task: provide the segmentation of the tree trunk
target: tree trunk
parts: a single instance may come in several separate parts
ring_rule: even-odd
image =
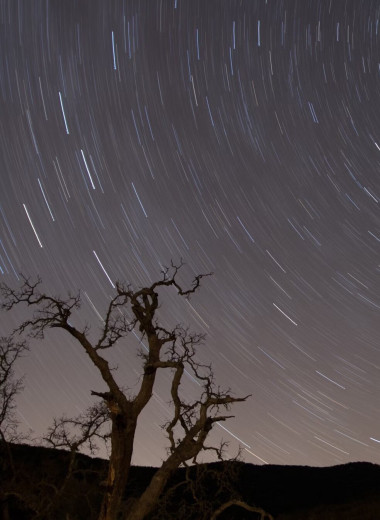
[[[98,520],[117,520],[121,507],[122,500],[125,493],[126,484],[128,479],[133,449],[133,445],[136,426],[136,421],[127,420],[120,413],[112,419],[111,446],[111,455],[110,459],[107,479],[106,490]]]
[[[156,472],[145,490],[135,503],[130,512],[126,515],[124,520],[143,520],[155,507],[168,481],[183,461],[192,457],[184,456],[184,450],[179,449],[180,453],[174,452],[169,457]]]
[[[147,488],[137,500],[129,513],[125,516],[125,520],[143,520],[146,516],[146,515],[152,511],[157,503],[160,496],[165,487],[166,484],[176,467],[162,471],[162,468],[158,469]]]

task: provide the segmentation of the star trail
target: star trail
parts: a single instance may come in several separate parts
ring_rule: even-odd
[[[201,289],[187,302],[171,290],[162,293],[162,318],[165,322],[189,324],[193,330],[208,334],[198,358],[213,365],[217,381],[238,395],[253,394],[248,401],[233,408],[236,417],[214,429],[213,439],[230,441],[228,455],[234,456],[240,443],[244,461],[255,463],[326,465],[364,460],[380,464],[380,4],[373,0],[90,0],[0,0],[0,279],[17,287],[20,273],[33,277],[41,276],[46,291],[62,295],[81,289],[83,307],[72,319],[89,324],[94,335],[118,279],[137,287],[157,281],[162,267],[182,258],[181,283],[186,284],[198,273],[215,273],[203,280]],[[26,376],[25,389],[17,401],[21,427],[41,436],[56,415],[76,415],[92,403],[91,390],[103,390],[99,376],[77,344],[60,332],[52,330],[41,343],[34,341],[17,369]],[[134,457],[135,464],[158,465],[165,454],[162,425],[170,415],[169,374],[162,374],[148,410],[141,416]],[[131,394],[140,374],[138,350],[144,348],[136,330],[108,355],[125,390]],[[11,315],[0,314],[2,335],[17,325],[28,314],[21,307]],[[189,399],[198,395],[199,383],[188,376],[183,386]]]

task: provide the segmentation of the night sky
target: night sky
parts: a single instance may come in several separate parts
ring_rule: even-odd
[[[163,0],[123,1],[78,0],[0,0],[0,280],[16,287],[20,274],[43,277],[45,291],[63,295],[81,288],[83,305],[76,320],[90,323],[95,336],[116,280],[130,281],[137,288],[159,279],[161,267],[182,258],[186,264],[178,279],[186,286],[197,273],[213,272],[188,303],[171,290],[162,295],[163,321],[172,323],[181,322],[208,336],[198,355],[201,362],[212,362],[218,383],[240,395],[253,394],[248,401],[233,408],[236,418],[215,427],[214,438],[231,442],[227,455],[234,456],[240,440],[243,459],[252,463],[327,465],[363,460],[380,463],[380,2],[369,0]],[[105,390],[95,369],[76,343],[57,330],[48,333],[44,342],[33,342],[30,354],[19,363],[19,373],[26,373],[25,390],[18,400],[21,427],[42,435],[56,414],[76,415],[93,402],[90,390]],[[169,412],[168,374],[162,374],[148,410],[140,420],[134,463],[157,465],[165,454],[161,428]],[[123,340],[109,359],[119,366],[118,378],[131,394],[139,376],[138,333]],[[6,333],[27,314],[21,309],[11,315],[1,314],[1,332]],[[183,386],[188,398],[198,396],[199,386],[188,377]]]

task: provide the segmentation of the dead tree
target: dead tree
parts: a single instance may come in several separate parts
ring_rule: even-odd
[[[15,397],[23,390],[23,378],[15,378],[14,367],[18,359],[24,354],[27,349],[27,345],[24,341],[16,342],[12,337],[1,337],[0,340],[0,446],[3,453],[2,461],[7,467],[9,473],[13,474],[14,470],[12,457],[9,443],[24,440],[26,436],[21,434],[18,430],[19,421],[17,419],[15,413]],[[1,469],[5,472],[5,466]]]
[[[1,337],[0,340],[0,438],[3,442],[7,441],[11,442],[17,440],[19,435],[17,430],[18,424],[15,414],[15,399],[17,394],[23,390],[23,378],[15,378],[14,367],[18,359],[24,354],[27,349],[27,345],[24,341],[20,342],[16,342],[12,337]]]
[[[204,340],[204,335],[192,333],[180,325],[168,330],[158,321],[159,291],[164,288],[174,288],[180,296],[187,298],[196,292],[204,275],[196,276],[190,288],[185,290],[177,279],[178,272],[182,263],[163,269],[161,279],[149,286],[134,290],[131,285],[117,283],[115,295],[108,304],[99,338],[96,342],[90,341],[88,327],[77,329],[69,319],[80,306],[80,295],[70,295],[65,299],[50,296],[39,291],[40,280],[33,282],[26,278],[18,291],[3,284],[1,289],[4,300],[1,307],[8,311],[21,303],[35,309],[32,317],[21,324],[14,333],[28,332],[32,337],[43,338],[45,330],[51,328],[60,328],[77,340],[99,372],[107,388],[107,392],[92,391],[92,394],[102,398],[107,407],[111,426],[110,438],[111,450],[106,490],[98,520],[116,520],[123,507],[122,501],[129,474],[137,422],[140,415],[152,397],[158,371],[165,368],[172,372],[171,386],[170,390],[173,407],[173,417],[165,426],[169,441],[169,455],[154,475],[146,489],[123,515],[124,520],[140,520],[153,510],[166,484],[178,467],[190,460],[195,461],[201,450],[212,449],[219,453],[217,448],[207,448],[205,441],[214,424],[232,417],[226,413],[233,403],[245,401],[248,396],[240,398],[232,396],[215,385],[211,367],[198,363],[195,358],[196,349]],[[135,395],[128,397],[114,377],[114,373],[103,353],[112,347],[135,328],[147,342],[147,352],[142,357],[141,379]],[[186,369],[201,383],[200,398],[188,404],[179,391]]]
[[[103,428],[109,421],[109,416],[106,404],[102,401],[90,407],[83,413],[74,418],[67,418],[65,415],[59,418],[55,418],[52,425],[43,439],[49,447],[68,450],[70,454],[67,463],[67,468],[62,481],[55,485],[51,482],[41,481],[40,488],[45,490],[39,504],[35,507],[36,511],[35,519],[53,518],[54,508],[62,498],[73,476],[77,473],[85,474],[83,470],[77,471],[77,455],[81,448],[86,447],[93,456],[98,448],[97,440],[105,440],[108,436],[108,431]],[[45,489],[49,490],[48,494]]]
[[[17,361],[24,353],[28,349],[25,341],[17,342],[10,337],[1,337],[0,340],[0,477],[0,515],[7,519],[8,511],[8,495],[4,492],[2,480],[11,481],[15,475],[15,471],[11,447],[10,443],[22,440],[26,437],[18,432],[18,422],[15,412],[15,397],[23,390],[23,379],[15,377],[14,367]]]

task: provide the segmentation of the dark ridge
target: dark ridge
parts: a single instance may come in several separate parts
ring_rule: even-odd
[[[181,468],[170,482],[157,510],[148,518],[155,520],[172,518],[194,520],[207,519],[223,503],[234,498],[243,500],[250,505],[261,507],[279,520],[305,520],[309,519],[330,520],[380,520],[380,465],[364,462],[358,462],[330,467],[287,466],[273,465],[259,466],[241,462],[228,461],[201,465],[187,469]],[[101,484],[106,478],[107,460],[77,454],[74,472],[61,493],[57,495],[55,491],[60,490],[67,474],[70,454],[66,451],[34,446],[14,444],[9,445],[12,454],[14,471],[9,463],[4,446],[0,444],[1,469],[0,482],[0,519],[30,520],[37,518],[36,513],[40,513],[39,518],[59,520],[96,520],[101,501]],[[155,467],[133,467],[129,484],[125,494],[125,505],[135,496],[139,495],[154,474]],[[232,505],[219,516],[217,520],[238,519],[258,519],[257,514]]]

